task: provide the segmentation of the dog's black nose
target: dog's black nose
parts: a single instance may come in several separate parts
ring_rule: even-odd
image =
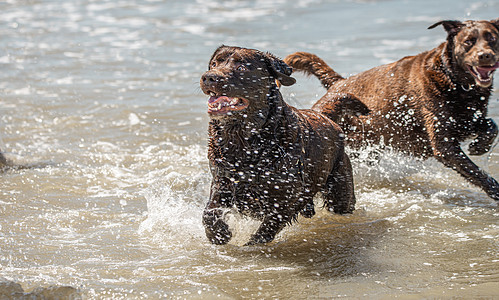
[[[206,84],[214,83],[217,82],[221,81],[221,77],[219,75],[212,73],[206,73],[202,75],[202,82]]]
[[[479,54],[478,52],[478,57],[479,61],[483,63],[487,63],[492,60],[493,60],[494,56],[495,55],[491,52],[480,52]]]

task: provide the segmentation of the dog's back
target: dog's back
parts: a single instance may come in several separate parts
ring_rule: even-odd
[[[337,104],[344,100],[338,95],[350,95],[362,102],[372,114],[356,117],[355,114],[341,114],[343,119],[338,121],[349,136],[348,142],[353,143],[358,140],[367,140],[377,143],[382,139],[386,141],[391,140],[393,145],[401,145],[407,151],[421,155],[425,152],[425,147],[408,142],[416,140],[425,141],[422,127],[417,125],[422,122],[411,122],[406,116],[408,111],[414,112],[410,118],[423,118],[415,113],[424,100],[421,92],[424,88],[424,82],[420,73],[428,72],[421,66],[432,64],[437,51],[432,51],[413,56],[406,57],[396,62],[376,67],[347,78],[342,77],[334,73],[330,76],[326,76],[328,69],[332,70],[325,62],[317,63],[318,59],[314,54],[303,53],[286,57],[285,61],[294,67],[298,67],[302,70],[306,68],[312,71],[310,67],[304,67],[314,65],[315,74],[329,91],[311,108],[332,117],[338,114]],[[349,128],[357,128],[356,131]]]

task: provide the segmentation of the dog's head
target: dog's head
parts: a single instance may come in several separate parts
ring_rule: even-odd
[[[457,21],[441,21],[436,23],[429,27],[429,29],[433,28],[439,25],[443,25],[448,34],[448,43],[451,43],[453,51],[452,55],[457,64],[474,78],[476,85],[486,88],[491,86],[493,79],[493,73],[499,66],[499,19],[489,21],[467,21],[463,22]]]
[[[210,96],[208,103],[208,112],[211,118],[220,118],[250,113],[265,109],[269,104],[269,96],[272,88],[276,87],[279,83],[288,86],[295,83],[295,79],[289,76],[292,72],[291,68],[281,60],[269,53],[265,53],[257,50],[237,47],[221,46],[215,51],[210,60],[208,71],[203,74],[200,81],[200,85],[203,92]]]

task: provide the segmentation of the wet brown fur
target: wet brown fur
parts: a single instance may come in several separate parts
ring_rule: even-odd
[[[327,209],[336,213],[351,213],[354,209],[355,199],[351,164],[345,152],[343,134],[339,126],[317,111],[297,109],[285,103],[275,80],[284,85],[291,85],[296,81],[290,77],[291,68],[273,55],[256,50],[236,47],[222,46],[216,50],[210,61],[209,70],[203,74],[200,83],[203,92],[211,95],[246,98],[250,105],[244,110],[220,116],[211,116],[209,127],[208,157],[213,178],[209,200],[204,211],[203,220],[207,236],[213,244],[226,244],[232,235],[223,217],[228,208],[234,207],[241,213],[262,220],[262,224],[251,238],[247,245],[270,242],[281,229],[295,219],[300,212],[307,217],[314,215],[313,196],[322,191]]]
[[[380,66],[347,78],[343,78],[318,57],[310,53],[298,52],[290,55],[283,60],[294,69],[316,75],[327,89],[327,93],[314,105],[313,109],[335,118],[347,135],[347,143],[355,147],[359,147],[369,143],[376,143],[390,146],[397,150],[420,157],[434,157],[448,167],[452,168],[472,183],[480,187],[493,199],[499,200],[499,183],[472,162],[460,147],[460,143],[469,138],[474,138],[469,148],[470,155],[482,155],[490,150],[498,131],[493,119],[486,118],[489,98],[491,94],[491,86],[479,86],[466,65],[493,65],[499,58],[499,19],[491,21],[442,21],[430,26],[430,29],[442,24],[448,33],[447,41],[433,49],[414,56],[409,56],[390,64]],[[357,117],[353,115],[341,117],[336,108],[344,99],[350,97],[356,99],[357,96],[371,111],[370,115]]]

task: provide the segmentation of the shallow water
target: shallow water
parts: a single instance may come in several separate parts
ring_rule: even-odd
[[[0,172],[0,278],[21,283],[26,291],[38,286],[69,285],[78,288],[85,299],[223,298],[439,298],[443,297],[492,298],[499,294],[499,213],[497,203],[434,160],[421,161],[391,152],[381,154],[380,163],[371,163],[367,149],[354,162],[358,205],[354,215],[336,216],[320,210],[313,219],[303,219],[286,229],[268,246],[241,247],[258,224],[233,214],[229,221],[236,235],[229,246],[213,246],[206,239],[200,217],[208,195],[210,178],[206,156],[207,123],[206,98],[197,84],[214,49],[221,44],[259,48],[282,57],[297,50],[317,53],[345,76],[438,46],[446,37],[443,28],[425,29],[440,19],[496,19],[499,6],[497,1],[334,1],[303,0],[297,1],[124,1],[9,1],[1,3],[0,38],[0,148],[13,163],[32,167]],[[298,84],[281,90],[287,102],[298,107],[308,107],[325,92],[316,79],[297,75]],[[498,179],[499,146],[490,154],[473,160]],[[499,121],[498,93],[496,89],[490,101],[490,116]]]

